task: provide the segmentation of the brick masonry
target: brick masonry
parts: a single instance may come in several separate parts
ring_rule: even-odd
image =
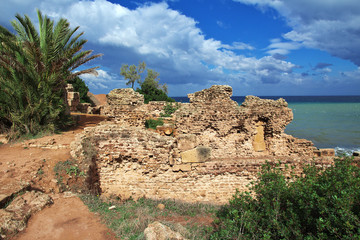
[[[265,162],[280,163],[283,168],[287,164],[293,166],[296,173],[300,175],[303,165],[312,162],[320,166],[329,166],[335,153],[331,149],[317,150],[310,141],[295,138],[284,133],[285,126],[290,123],[293,117],[292,112],[283,98],[276,101],[262,99],[249,95],[241,106],[231,100],[232,90],[230,86],[214,86],[190,95],[190,104],[182,104],[170,120],[175,131],[169,136],[145,129],[144,125],[145,119],[158,117],[165,103],[143,104],[143,97],[131,89],[117,90],[113,96],[108,97],[108,105],[104,112],[114,120],[84,130],[71,145],[73,157],[86,165],[89,160],[86,146],[91,145],[95,155],[92,159],[96,164],[99,173],[102,195],[118,195],[123,199],[145,197],[159,199],[169,198],[193,202],[226,203],[238,189],[242,191],[247,190],[250,182],[257,179],[257,175]]]

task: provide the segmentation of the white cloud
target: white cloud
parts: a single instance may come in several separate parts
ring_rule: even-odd
[[[118,77],[114,76],[106,71],[101,69],[97,69],[98,75],[96,76],[92,74],[85,74],[81,75],[81,77],[90,88],[98,90],[99,89],[107,89],[112,85],[116,85],[116,84],[120,85],[120,84],[125,82],[123,79],[121,80],[118,79]]]
[[[268,49],[270,49],[266,52],[272,55],[280,54],[281,55],[285,55],[289,54],[291,50],[296,50],[300,48],[301,46],[302,45],[297,42],[284,42],[279,39],[273,39],[272,38],[271,43],[267,48]]]
[[[235,42],[233,43],[231,44],[233,45],[228,45],[224,44],[223,47],[224,48],[231,50],[252,50],[256,49],[252,46],[248,44],[241,42]]]
[[[233,0],[235,1],[256,6],[264,11],[269,7],[277,10],[287,21],[289,25],[293,30],[285,34],[283,38],[300,43],[304,46],[324,50],[335,56],[345,59],[350,60],[359,66],[360,62],[360,5],[358,0],[293,0]]]
[[[160,72],[160,78],[166,81],[170,86],[170,91],[177,88],[170,85],[187,84],[186,86],[199,86],[200,89],[209,84],[221,84],[234,80],[246,84],[252,82],[277,83],[281,81],[294,81],[291,77],[296,66],[289,62],[269,56],[258,59],[254,57],[246,57],[233,50],[253,50],[253,46],[240,42],[235,42],[231,45],[227,45],[218,40],[206,37],[198,27],[195,20],[169,8],[165,2],[142,5],[133,10],[105,0],[83,1],[76,1],[68,0],[64,1],[46,0],[40,1],[28,0],[25,5],[30,9],[40,8],[46,14],[55,18],[63,17],[68,19],[73,26],[81,26],[79,31],[85,31],[84,38],[89,40],[86,47],[94,49],[96,53],[104,53],[103,57],[98,62],[108,70],[99,70],[99,76],[96,78],[90,75],[81,77],[94,89],[125,87],[124,81],[120,80],[119,72],[122,63],[136,64],[140,61],[146,61],[148,67]],[[6,12],[14,12],[20,4],[10,0],[5,0]],[[290,46],[279,42],[270,49],[293,49],[294,45]],[[35,10],[28,13],[32,18],[36,19]],[[0,15],[0,24],[6,20]]]

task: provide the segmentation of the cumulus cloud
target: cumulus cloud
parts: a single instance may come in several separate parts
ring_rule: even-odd
[[[111,3],[105,0],[83,1],[27,0],[23,3],[29,10],[28,15],[36,20],[35,8],[39,8],[50,17],[57,18],[63,17],[69,20],[72,26],[81,26],[80,31],[85,31],[84,37],[89,40],[87,48],[94,49],[96,53],[105,53],[98,63],[107,68],[99,70],[99,76],[83,75],[84,80],[94,89],[124,87],[124,82],[118,74],[122,63],[136,64],[140,61],[145,61],[149,67],[160,73],[160,79],[168,83],[170,91],[177,89],[177,85],[183,85],[202,88],[211,84],[223,84],[234,80],[246,84],[250,82],[269,83],[274,84],[283,81],[292,82],[293,70],[297,66],[278,57],[285,53],[278,49],[292,50],[295,46],[287,43],[275,42],[269,51],[273,50],[274,56],[268,56],[261,58],[249,57],[239,54],[242,50],[255,50],[251,45],[241,42],[235,42],[230,45],[224,44],[218,40],[206,37],[198,27],[195,20],[169,8],[166,2],[144,4],[132,10],[115,3]],[[21,4],[10,0],[5,0],[6,10],[0,10],[13,16],[15,12]],[[0,14],[0,24],[5,21],[5,17]]]
[[[277,10],[287,21],[289,26],[293,28],[293,30],[285,34],[283,38],[300,43],[304,46],[324,50],[337,57],[349,60],[360,66],[360,5],[358,0],[328,1],[330,0],[304,0],[300,1],[296,0],[234,0],[234,1],[256,6],[263,11],[270,7]]]
[[[103,89],[109,89],[111,85],[118,84],[122,82],[126,82],[122,79],[120,81],[119,77],[116,76],[104,70],[101,69],[97,70],[98,74],[97,75],[89,74],[85,74],[81,75],[81,77],[89,87],[96,90]]]

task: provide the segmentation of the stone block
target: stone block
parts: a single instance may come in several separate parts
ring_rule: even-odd
[[[198,146],[197,148],[183,152],[180,155],[183,163],[193,163],[204,162],[210,158],[211,154],[211,148],[203,146]]]
[[[191,171],[191,165],[189,164],[178,164],[180,165],[176,165],[172,167],[172,170],[175,172],[181,171],[184,172]]]
[[[169,135],[173,134],[174,130],[173,126],[172,126],[168,124],[161,126],[157,126],[156,129],[157,132],[162,135],[171,136]]]
[[[335,150],[331,148],[327,148],[325,149],[320,149],[321,153],[321,156],[324,157],[334,157],[335,155]]]
[[[313,152],[315,157],[321,157],[321,151],[319,150],[314,150]]]

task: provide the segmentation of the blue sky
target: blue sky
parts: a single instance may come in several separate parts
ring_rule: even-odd
[[[126,0],[113,1],[99,0],[61,0],[0,0],[0,25],[10,28],[9,21],[13,19],[16,13],[27,14],[36,22],[36,8],[56,20],[62,17],[67,18],[73,27],[80,26],[80,31],[85,31],[84,38],[88,40],[86,48],[105,54],[101,58],[91,62],[91,66],[99,66],[99,76],[86,75],[82,76],[94,94],[106,93],[115,88],[127,87],[119,73],[122,64],[137,64],[141,61],[145,61],[148,67],[160,73],[160,82],[168,84],[170,96],[182,96],[218,84],[226,84],[232,86],[234,95],[282,96],[291,95],[360,95],[360,5],[357,0],[199,0],[146,1]]]

